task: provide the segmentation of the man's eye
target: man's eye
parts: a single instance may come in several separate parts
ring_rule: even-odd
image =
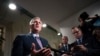
[[[34,24],[38,24],[36,23],[41,24],[43,23],[40,22],[34,22]]]
[[[41,24],[43,23],[39,22],[37,23]]]

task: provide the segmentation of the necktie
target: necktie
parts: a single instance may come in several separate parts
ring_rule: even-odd
[[[39,37],[35,37],[37,42],[42,50],[43,47],[41,41]]]
[[[65,50],[68,51],[68,47],[69,46],[65,45]]]
[[[78,45],[82,44],[81,43],[81,39],[78,39]]]

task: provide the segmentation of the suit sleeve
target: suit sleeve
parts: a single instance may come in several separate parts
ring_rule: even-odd
[[[12,49],[11,56],[23,56],[23,42],[22,37],[18,35],[15,39],[13,43],[13,48]]]

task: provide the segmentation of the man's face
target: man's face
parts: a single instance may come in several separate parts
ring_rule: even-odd
[[[82,33],[80,29],[76,28],[72,29],[72,32],[75,37],[75,38],[79,38],[82,37]]]
[[[100,29],[96,30],[95,29],[95,33],[98,39],[99,38],[100,40]]]
[[[31,30],[34,32],[38,32],[38,34],[41,30],[42,28],[42,22],[40,18],[35,18],[37,19],[33,19],[30,26],[31,26]]]
[[[63,44],[67,44],[68,42],[68,38],[66,37],[62,37],[62,42]]]

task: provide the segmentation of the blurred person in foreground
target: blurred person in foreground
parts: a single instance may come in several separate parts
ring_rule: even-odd
[[[90,55],[93,56],[100,56],[100,27],[98,27],[94,29],[93,33],[94,37],[91,43],[92,43],[92,47],[91,45],[92,48],[90,48],[90,52],[91,50]]]

